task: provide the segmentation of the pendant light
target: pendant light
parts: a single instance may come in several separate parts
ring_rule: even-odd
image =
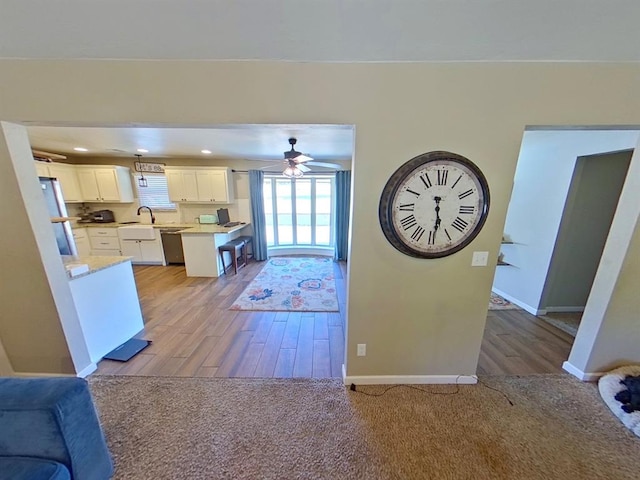
[[[140,175],[138,179],[138,186],[141,187],[148,187],[148,183],[141,170]],[[138,154],[135,154],[135,157],[137,157],[137,160],[140,165],[140,168],[142,168],[140,163],[140,159],[142,155]]]

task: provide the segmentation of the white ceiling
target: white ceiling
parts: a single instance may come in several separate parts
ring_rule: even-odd
[[[640,61],[640,0],[259,0],[113,0],[105,1],[69,0],[0,0],[0,58],[39,58],[266,60],[337,62],[452,61]]]
[[[229,125],[223,127],[207,128],[81,127],[53,126],[26,126],[32,148],[52,153],[93,156],[133,156],[139,147],[150,151],[142,157],[207,157],[238,158],[252,160],[283,160],[285,150],[291,149],[287,139],[294,137],[298,140],[295,149],[318,160],[351,160],[353,148],[353,127],[341,125]],[[76,146],[88,149],[87,153],[79,153],[73,150]],[[204,155],[200,152],[204,149],[210,150],[212,154]]]

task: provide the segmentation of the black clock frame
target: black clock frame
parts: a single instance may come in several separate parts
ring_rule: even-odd
[[[488,183],[482,171],[470,160],[460,155],[445,151],[432,151],[417,156],[409,160],[394,172],[387,182],[381,194],[379,205],[379,220],[383,233],[391,245],[402,253],[412,257],[428,259],[439,258],[451,255],[465,248],[479,233],[486,221],[489,212],[490,196]],[[411,245],[406,244],[397,233],[392,221],[393,208],[392,201],[404,179],[420,166],[442,160],[446,160],[465,165],[478,179],[483,195],[483,202],[479,221],[463,242],[445,251],[429,253],[414,249]]]

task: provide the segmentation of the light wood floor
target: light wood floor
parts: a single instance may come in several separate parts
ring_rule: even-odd
[[[335,263],[334,269],[340,312],[252,312],[227,310],[236,298],[264,266],[265,262],[250,262],[248,266],[233,274],[215,279],[186,277],[184,266],[135,266],[134,271],[145,324],[145,332],[138,337],[153,341],[150,346],[126,363],[104,360],[99,363],[97,374],[165,376],[268,377],[341,377],[344,360],[344,324],[346,263]]]
[[[346,263],[340,262],[334,266],[340,313],[274,312],[253,312],[231,311],[227,309],[261,269],[265,263],[250,262],[249,266],[240,270],[238,274],[212,279],[186,277],[184,266],[135,266],[134,271],[146,326],[144,334],[139,336],[153,341],[152,345],[126,363],[104,360],[99,363],[97,373],[108,374],[163,376],[270,377],[340,377],[344,354],[344,328]],[[562,364],[568,357],[574,339],[570,335],[522,310],[492,310],[488,313],[477,372],[488,375],[562,373]]]

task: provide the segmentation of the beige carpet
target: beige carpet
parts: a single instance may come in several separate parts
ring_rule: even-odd
[[[504,391],[514,403],[512,407],[502,395],[481,385],[459,387],[459,394],[436,395],[398,387],[377,398],[349,391],[336,380],[288,379],[212,379],[94,376],[89,380],[116,465],[116,479],[488,479],[637,479],[640,466],[640,441],[617,421],[600,398],[595,385],[581,383],[566,375],[481,377],[487,384]],[[456,386],[423,386],[433,392],[454,392]],[[380,392],[383,387],[362,387],[363,392]]]

